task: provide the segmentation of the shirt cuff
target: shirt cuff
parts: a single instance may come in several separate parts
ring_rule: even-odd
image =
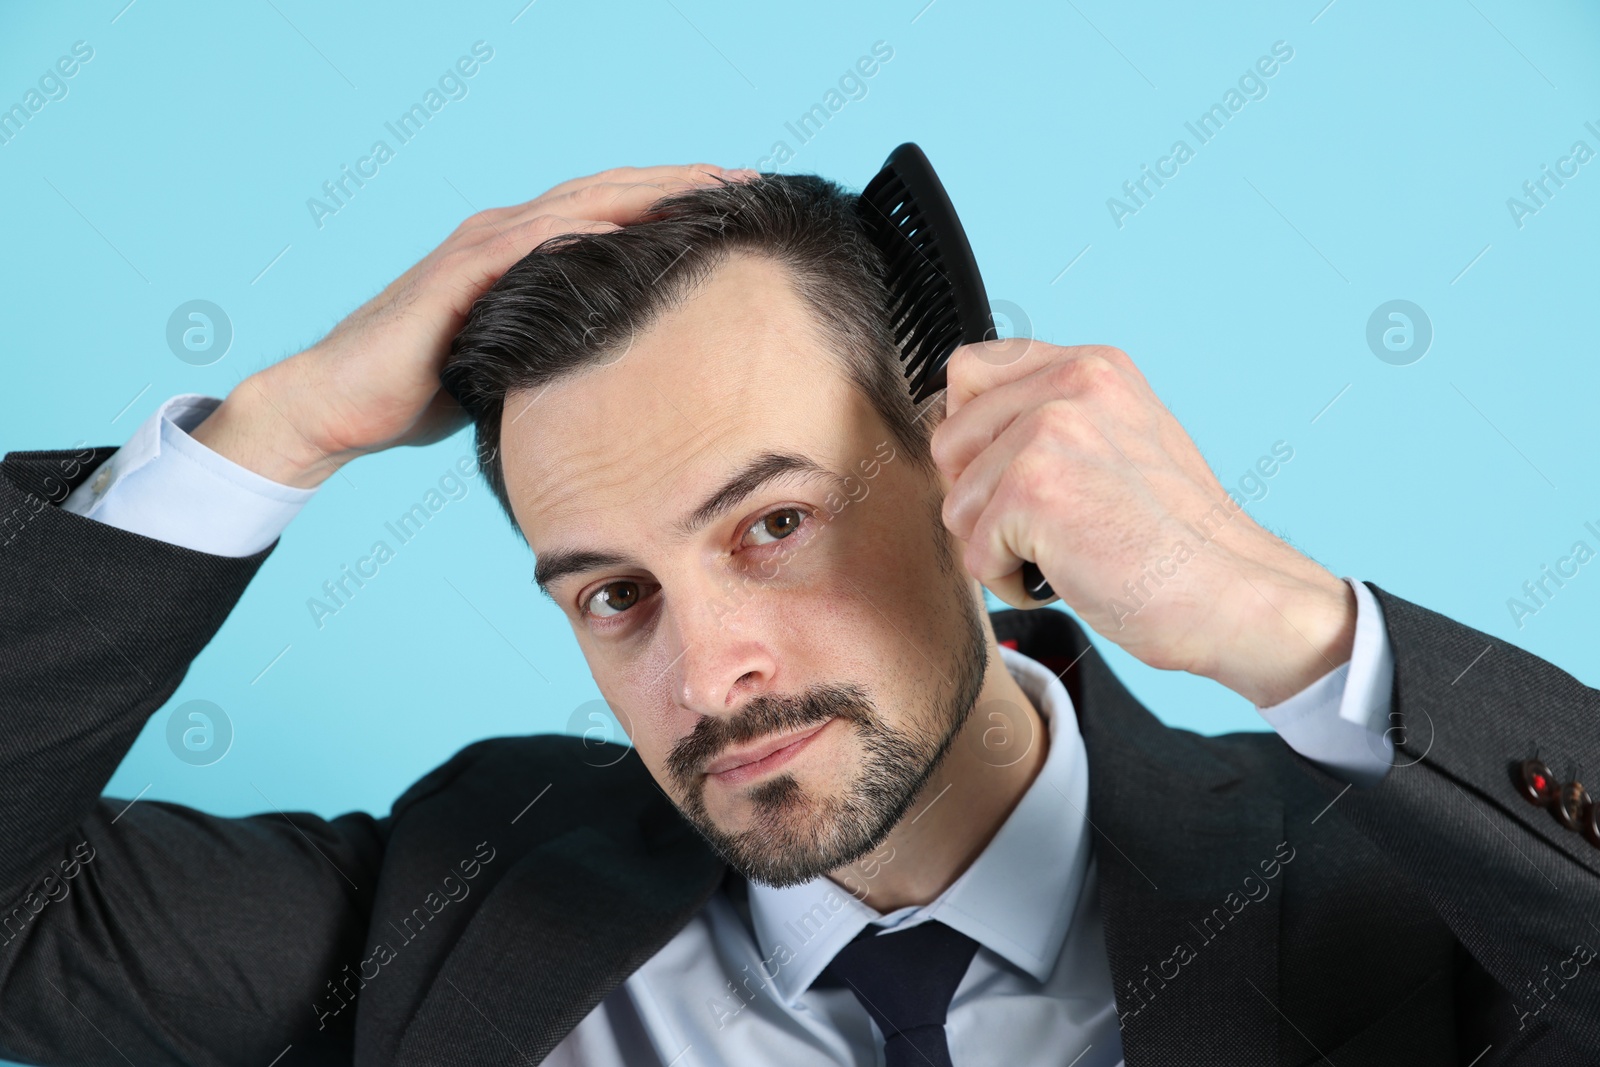
[[[1257,710],[1290,747],[1340,780],[1366,788],[1381,782],[1394,762],[1394,744],[1388,728],[1393,677],[1393,657],[1381,606],[1365,583],[1346,577],[1357,597],[1358,615],[1351,659],[1281,703]]]
[[[188,435],[223,401],[199,394],[182,394],[169,399],[136,430],[128,442],[99,466],[61,505],[63,509],[125,530],[201,552],[230,557],[251,556],[272,545],[316,490],[284,486],[225,458]]]

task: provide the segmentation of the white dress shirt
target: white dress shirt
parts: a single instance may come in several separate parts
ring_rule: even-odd
[[[849,989],[809,987],[838,951],[869,923],[897,929],[935,918],[975,939],[980,946],[951,1003],[946,1034],[957,1066],[1034,1063],[1041,1049],[1073,1067],[1111,1067],[1123,1062],[1098,900],[1093,843],[1086,824],[1089,770],[1070,697],[1052,670],[1004,646],[1001,659],[1045,720],[1048,749],[1041,771],[978,858],[934,902],[882,915],[824,876],[786,890],[750,883],[746,909],[722,892],[573,1029],[545,1061],[557,1067],[732,1067],[752,1063],[882,1065],[882,1035]],[[314,491],[281,486],[213,452],[188,435],[221,400],[188,393],[168,400],[67,498],[62,509],[144,535],[217,555],[248,556],[273,544]],[[1352,659],[1280,704],[1257,710],[1291,747],[1343,781],[1366,787],[1382,779],[1394,757],[1388,727],[1393,661],[1380,606],[1365,584],[1347,577],[1359,605]]]
[[[1123,1060],[1096,885],[1092,832],[1086,822],[1089,767],[1070,697],[1054,672],[1019,652],[1001,647],[1001,658],[1045,722],[1046,759],[1035,779],[977,859],[934,902],[882,914],[824,876],[787,889],[748,884],[749,925],[728,895],[719,892],[674,938],[591,1012],[545,1061],[550,1067],[673,1067],[767,1064],[883,1064],[880,1034],[849,988],[808,988],[834,955],[870,923],[903,929],[934,918],[978,941],[979,947],[951,1002],[945,1029],[954,1065],[1039,1063],[1046,1049],[1051,1063],[1112,1067]],[[881,861],[892,868],[895,857],[885,852]]]
[[[200,424],[222,401],[193,393],[170,398],[135,431],[130,439],[69,495],[61,508],[126,530],[191,549],[232,557],[251,555],[272,544],[316,491],[282,485],[233,462],[192,438],[187,432]]]

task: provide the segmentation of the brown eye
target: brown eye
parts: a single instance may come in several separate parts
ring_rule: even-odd
[[[600,587],[588,600],[588,610],[590,614],[599,617],[613,616],[629,609],[640,599],[639,583],[631,581],[614,581]]]
[[[751,526],[747,533],[755,538],[755,544],[766,544],[789,537],[800,525],[804,518],[803,512],[796,508],[783,508],[766,515]]]

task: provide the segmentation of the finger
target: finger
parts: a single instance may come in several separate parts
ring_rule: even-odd
[[[1148,388],[1144,378],[1128,355],[1120,349],[1103,345],[1058,346],[1027,338],[1014,338],[960,346],[952,355],[947,371],[947,419],[973,398],[1000,385],[1023,378],[1048,365],[1089,361],[1109,364],[1130,380]]]
[[[458,232],[470,232],[485,226],[504,226],[508,221],[539,214],[583,214],[551,208],[550,203],[596,185],[615,184],[672,184],[675,189],[686,189],[713,184],[719,177],[725,180],[743,180],[757,175],[751,170],[729,170],[706,164],[634,168],[616,168],[562,183],[527,201],[477,211],[458,227]]]
[[[993,388],[969,400],[956,416],[948,416],[936,427],[931,440],[932,453],[937,469],[953,482],[959,478],[968,465],[1008,428],[1015,419],[1040,403],[1040,397],[1050,397],[1049,386],[1036,380],[1043,369],[1028,377]]]
[[[1022,572],[1020,564],[1017,570],[1000,578],[990,580],[982,583],[995,597],[1011,607],[1021,610],[1030,610],[1040,608],[1061,598],[1052,592],[1052,597],[1042,601],[1036,600],[1027,592],[1022,580]]]
[[[720,180],[729,182],[749,180],[761,176],[752,169],[730,170],[719,168],[720,174],[680,167],[653,168],[621,168],[581,180],[581,184],[568,183],[525,203],[481,211],[463,222],[457,232],[468,238],[487,229],[498,229],[544,214],[591,218],[623,224],[641,221],[651,204],[667,196],[709,186]],[[616,180],[600,181],[602,175],[616,175]]]
[[[961,345],[953,351],[947,366],[946,419],[953,417],[972,398],[1000,385],[1026,376],[1049,362],[1061,359],[1072,351],[1028,338],[1012,338]]]
[[[1022,566],[1029,558],[1038,563],[1038,549],[1025,542],[1027,534],[1023,509],[1012,501],[1014,493],[1007,484],[1002,471],[983,486],[974,486],[973,497],[985,500],[967,538],[963,538],[963,567],[998,598],[1013,608],[1033,608],[1049,601],[1036,601],[1027,593],[1022,580]]]
[[[990,507],[1001,480],[1014,463],[1023,443],[1021,434],[1001,433],[952,479],[941,506],[941,517],[946,527],[961,541],[969,541],[985,511]]]
[[[542,198],[506,211],[505,215],[487,211],[473,217],[482,223],[477,229],[467,228],[462,240],[491,240],[513,228],[541,218],[581,219],[608,223],[613,228],[643,220],[650,206],[666,196],[688,191],[705,185],[689,179],[664,178],[654,182],[638,183],[601,183],[554,198]]]
[[[468,247],[469,258],[466,263],[472,273],[497,278],[520,259],[552,239],[570,234],[596,234],[616,231],[622,227],[612,222],[542,215],[496,228],[488,239]]]
[[[563,196],[593,184],[618,181],[635,182],[658,180],[663,178],[676,177],[708,183],[716,176],[723,174],[725,168],[707,163],[682,165],[666,165],[645,167],[617,167],[567,180],[552,187],[536,199],[540,199]]]
[[[1032,539],[1039,535],[1039,516],[1050,486],[1070,483],[1073,458],[1059,443],[1053,451],[1042,450],[1035,428],[1016,421],[970,464],[947,494],[941,516],[947,527],[964,543],[963,562],[969,573],[1012,607],[1036,607],[1049,601],[1035,601],[1023,587],[1020,569],[1025,561],[1041,562],[1041,546]]]
[[[618,167],[562,182],[548,190],[537,199],[565,195],[593,184],[608,182],[639,183],[672,178],[685,179],[708,185],[718,177],[727,178],[735,172],[731,169],[707,163],[697,163],[686,165],[668,165],[641,167]]]
[[[591,185],[545,202],[541,208],[552,213],[578,218],[592,218],[624,225],[641,221],[654,204],[665,197],[706,187],[707,183],[687,179],[670,177],[645,182],[608,182]]]

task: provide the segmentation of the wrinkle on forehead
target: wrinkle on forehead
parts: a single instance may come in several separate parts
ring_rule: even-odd
[[[507,409],[539,396],[504,434],[504,462],[508,489],[522,529],[534,545],[551,529],[568,538],[617,508],[670,510],[650,526],[665,526],[756,450],[799,449],[803,439],[831,454],[847,446],[842,437],[855,436],[865,403],[848,381],[837,355],[826,347],[812,311],[796,291],[784,266],[766,258],[733,255],[680,305],[663,314],[616,363],[572,375],[508,398]]]

